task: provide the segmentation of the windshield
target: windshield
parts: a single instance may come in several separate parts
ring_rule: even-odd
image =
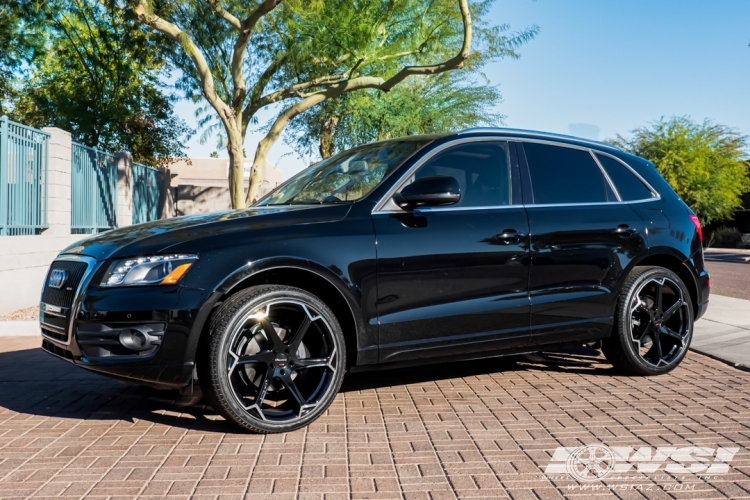
[[[347,150],[305,170],[258,202],[256,206],[296,204],[314,204],[351,202],[362,198],[372,191],[385,177],[399,166],[412,154],[426,144],[430,140],[404,140],[371,144]]]

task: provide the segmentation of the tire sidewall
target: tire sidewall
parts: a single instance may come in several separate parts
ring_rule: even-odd
[[[218,406],[217,410],[232,421],[252,431],[269,433],[291,431],[305,426],[322,415],[330,405],[337,394],[342,382],[346,364],[346,352],[342,330],[334,314],[320,299],[303,290],[285,286],[269,285],[249,288],[238,293],[232,302],[227,302],[225,310],[223,305],[216,313],[218,317],[209,347],[208,357],[210,382],[208,389],[211,402]],[[310,308],[320,315],[327,324],[336,350],[337,368],[326,392],[319,401],[315,409],[300,419],[287,423],[262,420],[249,413],[238,401],[226,375],[227,371],[226,356],[233,334],[242,321],[251,313],[262,307],[267,303],[280,300],[288,300],[301,303]]]
[[[627,357],[645,374],[657,375],[669,372],[679,365],[687,354],[694,333],[694,311],[689,291],[683,281],[673,272],[665,268],[651,268],[642,273],[632,282],[625,295],[618,312],[618,329],[620,336],[620,341]],[[689,323],[687,336],[685,338],[685,346],[680,354],[668,365],[656,367],[646,362],[635,349],[632,340],[632,334],[630,328],[630,304],[643,284],[657,277],[662,278],[667,278],[677,284],[688,307],[687,319]]]

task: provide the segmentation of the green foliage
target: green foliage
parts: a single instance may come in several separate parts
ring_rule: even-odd
[[[166,75],[167,62],[153,33],[143,29],[130,9],[116,0],[66,0],[44,11],[46,48],[30,60],[29,76],[19,90],[9,114],[18,121],[35,127],[54,126],[70,131],[76,141],[110,151],[130,150],[136,162],[165,167],[173,158],[183,156],[184,137],[192,131],[173,112],[174,97],[168,95],[161,81]]]
[[[386,80],[404,67],[435,64],[453,57],[462,44],[464,29],[456,0],[400,0],[353,2],[349,0],[287,0],[262,18],[255,30],[242,71],[248,89],[237,104],[231,68],[236,31],[216,15],[205,0],[186,0],[178,9],[173,3],[160,3],[153,8],[157,14],[182,28],[206,58],[219,97],[242,113],[245,127],[257,123],[256,113],[259,109],[288,99],[291,104],[327,86],[361,77]],[[345,118],[341,118],[342,144],[354,144],[377,137],[496,121],[498,117],[476,107],[499,102],[498,90],[485,84],[472,91],[472,82],[466,77],[442,78],[434,75],[421,82],[415,77],[394,88],[389,97],[379,96],[379,90],[361,90],[367,96],[344,94],[335,105],[326,101],[324,105],[347,117],[359,116],[372,102],[380,109],[366,118],[379,129],[374,134],[363,129],[344,133]],[[492,25],[486,19],[494,0],[480,0],[471,3],[473,27],[472,53],[463,70],[477,73],[485,63],[507,57],[518,58],[517,49],[536,35],[538,28],[534,26],[514,34],[507,25]],[[443,127],[437,124],[439,106],[433,103],[410,125],[386,109],[408,101],[410,93],[426,99],[447,98],[468,105],[470,109],[445,118]],[[183,71],[178,85],[188,98],[199,102],[203,93],[199,75],[185,45],[172,44],[172,62]],[[213,134],[223,134],[218,116],[207,106],[199,110],[199,125],[205,129],[204,139]],[[301,83],[319,81],[326,78],[331,81],[284,93],[283,98],[269,102],[261,98]],[[250,9],[239,0],[226,0],[220,5],[241,19]],[[326,112],[295,125],[297,132],[312,131],[310,124],[327,121]],[[299,146],[294,133],[286,136]],[[473,95],[457,96],[460,89]],[[481,88],[487,96],[476,95]],[[258,124],[262,130],[270,124]]]
[[[496,86],[477,84],[471,73],[455,72],[420,78],[412,78],[388,93],[370,90],[345,95],[320,105],[292,122],[288,130],[287,142],[294,144],[297,151],[317,152],[323,157],[328,157],[336,152],[369,142],[410,135],[440,133],[478,126],[496,126],[502,124],[503,116],[493,112],[493,108],[501,102],[501,95]]]
[[[713,123],[708,120],[698,123],[687,117],[674,117],[667,119],[663,118],[649,126],[633,130],[631,139],[626,139],[619,135],[611,142],[624,150],[652,161],[661,174],[682,198],[701,219],[704,224],[731,218],[735,209],[741,206],[741,195],[750,189],[748,165],[743,159],[746,155],[747,138],[730,127]]]
[[[44,17],[36,1],[12,0],[5,0],[0,6],[0,115],[4,114],[18,94],[20,80],[28,75],[29,63],[44,50]]]

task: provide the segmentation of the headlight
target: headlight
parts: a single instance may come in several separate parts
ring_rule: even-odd
[[[175,254],[173,255],[161,255],[123,259],[115,261],[110,265],[100,284],[103,287],[143,285],[168,285],[177,283],[197,259],[198,255],[186,254]]]

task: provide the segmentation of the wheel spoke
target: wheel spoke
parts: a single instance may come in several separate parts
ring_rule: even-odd
[[[655,310],[657,314],[661,314],[663,310],[663,282],[656,282],[656,299]]]
[[[657,354],[657,359],[660,360],[663,358],[663,353],[661,344],[660,337],[657,330],[654,330],[654,344],[656,348]]]
[[[268,363],[272,362],[272,356],[269,355],[268,350],[263,352],[251,355],[247,355],[239,356],[235,364],[238,365],[257,363]]]
[[[286,348],[286,344],[281,340],[268,316],[260,321],[262,327],[268,339],[272,342],[274,349],[281,351]]]
[[[671,329],[667,327],[664,327],[661,332],[661,333],[666,335],[679,341],[682,343],[684,339],[683,336]]]
[[[286,372],[286,374],[280,377],[284,385],[295,400],[298,403],[301,413],[302,407],[306,405],[306,401],[300,392],[289,372]]]
[[[269,387],[273,377],[274,371],[273,365],[269,365],[266,370],[258,387],[258,391],[256,396],[255,403],[258,407],[259,411],[267,394]]]
[[[678,299],[677,302],[667,309],[663,314],[663,321],[665,322],[669,320],[675,313],[678,310],[685,304],[683,303],[682,299]]]
[[[330,358],[305,358],[303,359],[299,359],[295,361],[295,368],[303,368],[324,367],[328,365],[330,361]]]
[[[296,353],[301,343],[311,324],[309,316],[306,313],[302,322],[292,338],[290,345],[290,349],[291,353]]]

